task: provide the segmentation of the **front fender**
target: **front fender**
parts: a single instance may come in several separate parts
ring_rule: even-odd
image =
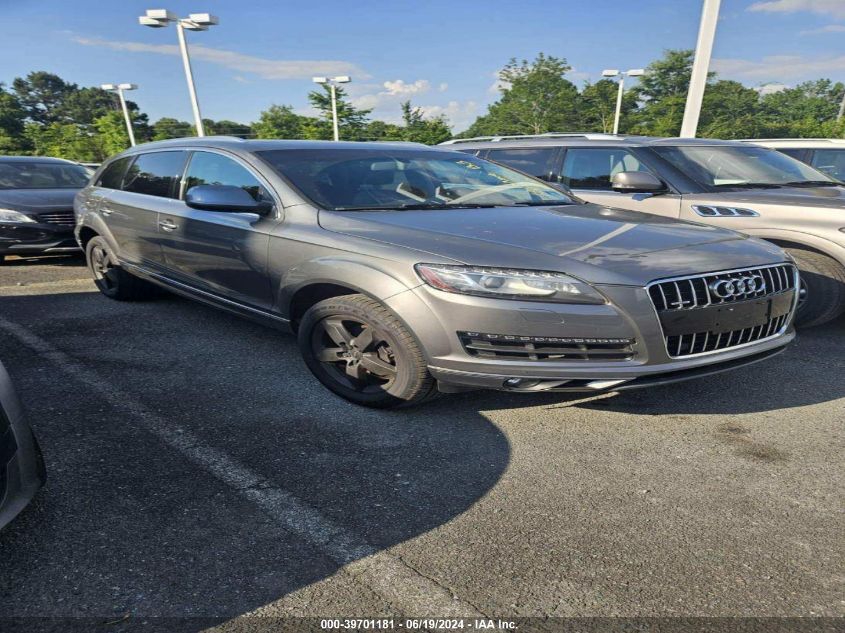
[[[403,292],[421,283],[407,283],[407,274],[400,274],[398,263],[387,260],[377,260],[365,263],[351,256],[338,255],[318,258],[304,263],[287,271],[281,279],[276,299],[276,310],[286,318],[290,317],[291,300],[298,291],[308,286],[320,284],[331,284],[344,286],[383,302],[390,297]]]
[[[773,242],[789,242],[806,246],[823,253],[836,260],[845,267],[845,234],[840,234],[842,238],[841,242],[833,241],[815,234],[785,229],[774,229],[764,228],[760,229],[750,228],[743,228],[743,232],[754,237]]]

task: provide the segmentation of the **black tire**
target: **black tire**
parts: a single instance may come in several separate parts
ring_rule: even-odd
[[[813,327],[829,322],[843,314],[845,310],[845,267],[834,259],[816,252],[797,248],[786,248],[787,252],[794,258],[799,268],[801,277],[801,295],[795,324],[800,327]]]
[[[100,292],[109,298],[122,301],[137,301],[150,299],[157,294],[157,287],[129,273],[119,265],[106,240],[100,236],[94,236],[86,245],[85,253],[86,263]]]
[[[380,303],[361,294],[354,294],[327,299],[317,303],[304,314],[298,329],[298,339],[300,350],[309,369],[322,384],[339,396],[358,405],[384,409],[418,404],[436,394],[436,381],[428,374],[425,358],[416,339],[396,317]]]

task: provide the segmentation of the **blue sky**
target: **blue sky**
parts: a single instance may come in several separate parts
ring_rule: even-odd
[[[570,78],[578,84],[599,78],[602,68],[640,68],[661,55],[663,49],[695,46],[701,0],[518,0],[428,0],[288,1],[248,0],[167,0],[165,4],[128,0],[0,0],[4,53],[0,61],[0,81],[8,83],[32,70],[47,70],[82,85],[132,81],[141,87],[131,96],[153,120],[166,115],[189,121],[191,114],[180,61],[176,54],[176,29],[152,29],[139,26],[136,18],[148,8],[167,8],[183,16],[195,11],[217,14],[222,24],[206,32],[188,33],[203,116],[249,122],[272,103],[290,104],[303,113],[309,111],[306,96],[314,74],[351,74],[350,93],[360,107],[375,107],[374,117],[397,120],[400,102],[406,99],[434,114],[445,113],[458,131],[464,128],[496,98],[495,73],[512,57],[532,59],[539,51],[566,58],[574,69]],[[712,65],[722,75],[754,86],[769,83],[792,85],[801,80],[822,77],[845,81],[845,0],[723,0]]]

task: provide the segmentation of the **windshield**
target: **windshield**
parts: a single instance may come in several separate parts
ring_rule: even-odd
[[[88,174],[82,165],[24,161],[20,162],[2,161],[0,165],[0,189],[41,189],[64,188],[81,188],[85,186],[88,180]]]
[[[674,147],[654,147],[657,153],[681,171],[702,185],[719,189],[740,188],[760,188],[803,185],[832,186],[839,183],[823,173],[799,161],[774,150],[759,147],[713,146],[678,146]]]
[[[354,148],[278,150],[258,152],[260,156],[307,197],[321,207],[329,210],[470,208],[475,207],[574,204],[573,198],[565,193],[529,176],[466,154],[426,149]]]

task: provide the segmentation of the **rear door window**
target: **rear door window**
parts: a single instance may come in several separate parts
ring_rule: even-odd
[[[123,190],[157,197],[178,198],[178,188],[188,152],[182,151],[168,151],[166,152],[152,152],[138,156],[129,168],[123,179]]]
[[[629,151],[622,148],[570,148],[566,152],[561,171],[561,181],[571,189],[578,189],[612,191],[612,177],[617,173],[628,171],[638,171],[651,172]]]
[[[547,148],[501,149],[494,149],[489,151],[486,158],[513,168],[534,177],[548,181],[552,172],[554,159],[557,152],[556,148]]]

